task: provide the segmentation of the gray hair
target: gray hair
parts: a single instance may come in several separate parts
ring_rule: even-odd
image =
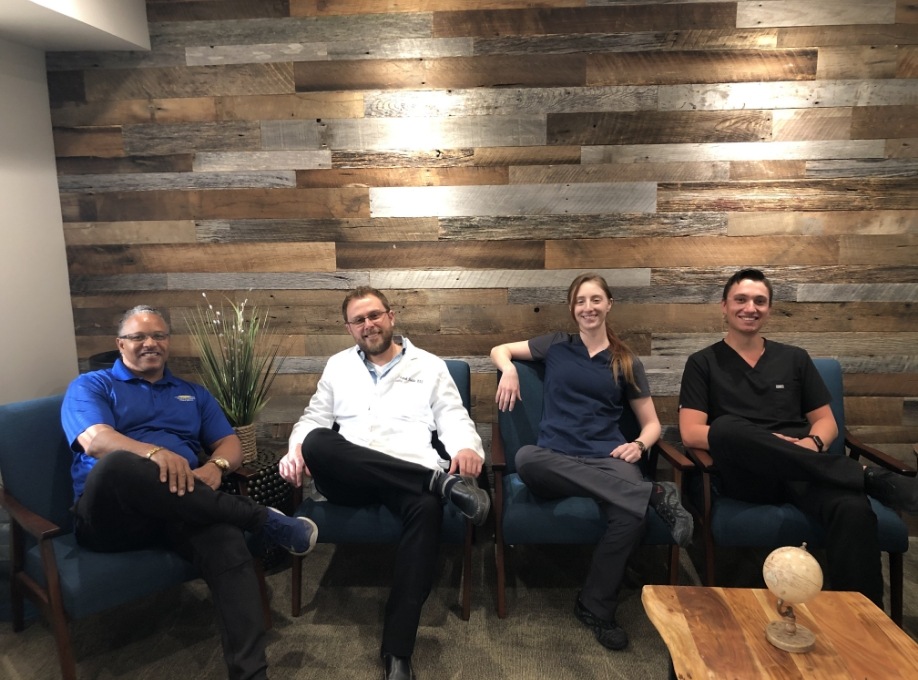
[[[123,334],[123,328],[127,321],[132,317],[139,314],[152,314],[160,317],[166,324],[168,330],[169,328],[169,324],[163,313],[157,309],[149,305],[137,305],[125,311],[120,320],[118,326],[118,334],[119,336]]]

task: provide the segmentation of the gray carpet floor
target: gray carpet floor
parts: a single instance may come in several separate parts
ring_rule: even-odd
[[[500,620],[495,613],[495,572],[492,543],[480,540],[474,554],[472,615],[468,623],[459,618],[459,548],[443,546],[437,583],[425,607],[413,662],[420,680],[499,678],[503,679],[668,678],[669,658],[664,644],[643,611],[639,591],[644,582],[665,582],[665,553],[658,548],[642,548],[635,558],[619,611],[619,620],[628,632],[632,643],[623,653],[604,650],[572,615],[574,597],[584,576],[590,552],[586,547],[521,546],[510,550],[508,581],[509,617]],[[304,572],[304,614],[297,619],[290,616],[290,569],[280,563],[268,576],[274,624],[269,636],[269,661],[273,679],[359,680],[382,677],[378,649],[383,607],[391,576],[392,552],[390,547],[319,545],[306,561]],[[198,582],[72,624],[79,677],[84,680],[135,679],[178,679],[215,680],[225,677],[219,641],[205,584]],[[0,626],[0,678],[11,680],[59,678],[55,644],[47,626],[37,618],[16,635],[7,621]],[[725,585],[761,587],[760,566],[764,555],[724,553],[720,569],[726,573]],[[914,638],[918,633],[918,548],[916,537],[906,559],[906,630]],[[700,583],[692,562],[701,565],[696,547],[681,553],[682,584]]]

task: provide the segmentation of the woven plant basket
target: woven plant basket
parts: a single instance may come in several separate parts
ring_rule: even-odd
[[[257,459],[256,430],[256,425],[254,423],[246,425],[233,427],[241,441],[243,457],[243,463],[249,463]]]

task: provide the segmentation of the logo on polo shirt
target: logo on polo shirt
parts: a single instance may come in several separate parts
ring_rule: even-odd
[[[193,402],[195,401],[195,397],[192,393],[188,395],[180,395],[176,396],[177,401],[188,402]]]

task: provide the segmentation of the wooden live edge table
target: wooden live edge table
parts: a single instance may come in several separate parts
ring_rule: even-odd
[[[819,680],[871,679],[882,680],[913,680],[918,678],[918,644],[892,622],[883,611],[860,593],[823,591],[803,605],[794,606],[797,622],[816,634],[815,648],[806,654],[785,652],[771,645],[764,634],[767,622],[781,619],[776,610],[776,598],[768,590],[760,589],[647,585],[642,589],[642,601],[649,618],[661,635],[670,652],[675,676],[680,680],[769,678]]]

